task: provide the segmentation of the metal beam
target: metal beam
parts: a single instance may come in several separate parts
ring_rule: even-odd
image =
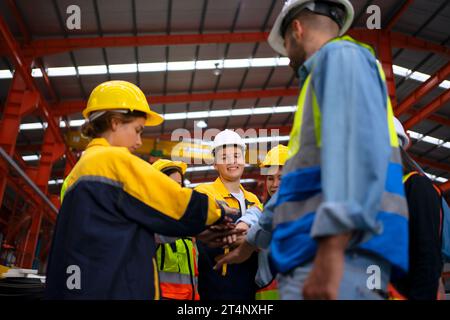
[[[396,12],[392,19],[390,19],[390,20],[384,29],[387,30],[391,30],[398,21],[403,14],[410,6],[414,1],[415,0],[406,0],[403,4],[401,8]]]
[[[24,37],[24,43],[28,43],[31,41],[31,37],[26,24],[22,17],[22,16],[18,8],[15,0],[7,0],[7,3],[18,26],[20,31]]]
[[[382,31],[378,33],[379,37],[378,38],[377,46],[379,58],[383,68],[386,78],[386,82],[390,99],[393,107],[395,108],[397,104],[395,77],[393,70],[392,46],[391,39],[389,32]]]
[[[433,114],[428,117],[428,120],[438,123],[442,125],[450,127],[450,119],[445,117]],[[416,110],[411,110],[407,112],[407,114],[411,115],[415,115],[419,112]]]
[[[447,193],[450,189],[450,181],[447,182],[443,184],[439,185],[439,187],[442,191],[443,193]]]
[[[25,201],[34,206],[37,206],[38,204],[34,202],[35,200],[31,195],[32,189],[26,186],[22,180],[21,182],[19,177],[14,177],[9,174],[10,172],[7,166],[0,166],[0,174],[5,176],[7,180],[8,186],[8,187],[13,188],[12,189],[16,195],[20,195],[24,200]],[[0,160],[1,163],[5,162]]]
[[[52,131],[47,129],[44,136],[44,141],[41,147],[40,155],[41,155],[38,167],[30,174],[37,187],[41,190],[43,194],[47,194],[48,186],[48,182],[50,178],[54,162],[64,154],[64,145],[57,142]],[[23,248],[23,254],[21,262],[21,267],[30,268],[32,265],[34,260],[42,223],[45,213],[41,205],[39,208],[32,212],[31,220],[31,224],[26,237]],[[54,215],[50,216],[50,223],[55,223],[55,216]],[[49,199],[49,203],[53,204],[53,202]],[[54,206],[58,207],[59,203]]]
[[[417,162],[423,165],[449,172],[450,172],[450,165],[440,162],[435,161],[422,157],[411,155],[412,158]]]
[[[15,153],[15,148],[20,126],[21,118],[36,108],[39,101],[39,98],[37,94],[26,90],[26,86],[21,75],[18,73],[14,75],[10,88],[0,124],[0,146],[9,156],[13,156]],[[7,178],[6,176],[0,176],[0,204],[1,204],[6,186]],[[4,163],[0,163],[0,167],[4,167]]]
[[[8,4],[12,12],[16,22],[18,24],[20,31],[24,37],[24,41],[23,41],[25,45],[29,45],[32,38],[31,34],[23,17],[17,5],[15,0],[8,0]],[[41,58],[36,58],[35,63],[39,68],[42,74],[44,81],[44,83],[50,95],[55,102],[58,98],[48,76]]]
[[[37,94],[39,98],[39,106],[50,129],[54,132],[55,136],[58,140],[58,142],[65,143],[64,139],[57,123],[55,122],[50,113],[50,108],[39,90],[31,75],[29,64],[25,59],[18,45],[4,20],[0,15],[0,31],[7,45],[7,47],[11,55],[16,66],[16,71],[20,74],[29,90]],[[75,164],[76,160],[73,154],[66,148],[66,158],[71,164]]]
[[[201,34],[155,35],[123,36],[109,36],[84,38],[50,39],[34,40],[30,45],[23,48],[25,54],[36,57],[41,56],[88,48],[127,47],[156,46],[186,45],[205,44],[238,43],[250,43],[266,41],[268,33],[264,32],[244,32],[240,33],[223,33]]]
[[[449,47],[408,35],[396,32],[389,32],[391,40],[392,48],[400,48],[418,51],[425,51],[450,56],[450,49]],[[353,29],[349,31],[349,35],[360,41],[368,43],[375,47],[377,42],[378,34],[384,30],[382,30]]]
[[[404,127],[405,129],[409,129],[421,121],[428,118],[429,116],[441,107],[450,100],[450,89],[448,89],[440,95],[431,102],[426,106],[420,109],[415,115],[410,118],[404,123]]]
[[[285,135],[289,135],[292,127],[290,126],[269,126],[265,127],[255,126],[246,126],[248,127],[240,128],[234,128],[230,127],[229,129],[243,129],[244,131],[249,129],[253,129],[257,131],[262,130],[267,130],[268,133],[270,133],[274,130],[278,130],[278,134],[281,136]],[[154,133],[156,134],[150,134],[146,135],[144,139],[147,138],[157,138],[161,141],[168,140],[166,141],[171,141],[172,137],[172,133],[164,134]],[[195,134],[197,130],[200,130],[200,132],[204,132],[200,129],[196,128],[197,129],[191,129],[189,133],[191,137],[196,138]]]
[[[298,88],[291,88],[289,89],[278,89],[256,90],[237,92],[198,93],[190,94],[159,96],[149,96],[147,98],[151,104],[187,103],[197,101],[229,100],[248,99],[252,99],[272,97],[298,96]],[[81,100],[74,101],[64,101],[53,106],[53,110],[52,112],[54,116],[61,116],[68,115],[80,112],[85,108],[86,102]],[[450,127],[450,120],[441,116],[435,115],[428,115],[428,119],[430,120]],[[413,115],[418,115],[418,111],[414,110],[410,110],[405,113]],[[27,146],[22,146],[18,149],[24,150],[28,150]]]
[[[267,41],[268,32],[238,32],[234,33],[187,34],[153,35],[125,36],[110,36],[78,38],[59,38],[32,40],[29,45],[22,46],[23,54],[30,57],[38,57],[89,48],[137,47],[146,46],[163,46],[186,45],[217,44],[242,43],[248,43],[263,42]],[[412,50],[427,51],[450,56],[450,48],[445,46],[404,34],[395,32],[390,33],[393,48],[403,48]],[[382,30],[352,29],[349,34],[357,39],[371,44],[376,45],[378,33]],[[5,50],[0,49],[0,55],[7,53]]]
[[[450,73],[450,62],[445,65],[425,82],[421,85],[402,101],[394,111],[397,117],[403,114],[407,111],[417,102],[432,90],[436,87],[443,81],[445,80]]]
[[[442,170],[448,172],[450,172],[450,165],[443,163],[430,160],[422,157],[414,156],[412,154],[412,158],[419,163],[423,165],[428,166]],[[437,186],[443,191],[441,192],[445,193],[450,190],[450,181],[446,182]]]
[[[201,101],[224,100],[246,99],[265,98],[283,96],[297,96],[299,92],[297,88],[293,88],[289,89],[278,89],[258,90],[231,92],[201,93],[174,95],[152,96],[148,96],[147,98],[150,104],[189,103],[187,102]],[[86,107],[86,101],[80,100],[75,101],[64,101],[54,106],[52,112],[54,116],[58,116],[67,115],[80,112]]]
[[[36,185],[28,176],[14,161],[3,149],[4,148],[0,148],[0,156],[3,160],[7,162],[10,167],[14,169],[14,170],[23,180],[29,187],[33,189],[33,190],[40,199],[49,206],[49,207],[55,214],[59,211],[58,210],[50,201],[46,196]],[[55,221],[55,219],[56,215],[54,215],[52,220]]]
[[[278,134],[281,136],[289,135],[291,130],[291,126],[266,126],[262,127],[258,126],[249,126],[241,128],[245,131],[249,129],[260,130],[262,129],[267,130],[268,134],[271,134],[273,130],[278,130]],[[72,132],[67,133],[67,142],[69,146],[74,152],[77,150],[84,150],[85,145],[82,140],[83,140],[78,132],[74,136]],[[37,153],[41,152],[42,142],[37,142],[32,144],[15,146],[18,153]],[[142,138],[144,142],[148,139],[153,139],[157,138],[159,142],[167,141],[171,141],[171,133],[162,134],[154,132],[156,133],[149,133],[145,134]],[[56,176],[63,176],[63,171],[67,173],[70,172],[71,168],[67,168],[59,172],[59,171],[54,172]],[[195,137],[196,130],[201,130],[197,128],[198,129],[190,129],[190,136]],[[79,142],[75,143],[73,142],[74,138]],[[238,128],[228,127],[231,129],[240,129]],[[83,144],[83,148],[79,147]],[[64,176],[68,176],[65,173]],[[23,164],[21,167],[24,168]],[[16,162],[18,162],[16,158]]]

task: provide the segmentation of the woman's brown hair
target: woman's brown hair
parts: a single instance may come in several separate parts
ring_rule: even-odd
[[[109,111],[92,121],[88,121],[81,127],[81,131],[82,135],[88,138],[96,138],[100,137],[103,133],[112,128],[112,120],[115,119],[123,123],[129,123],[133,121],[137,118],[146,118],[146,113],[139,111],[131,111],[127,113],[121,113],[112,111]]]

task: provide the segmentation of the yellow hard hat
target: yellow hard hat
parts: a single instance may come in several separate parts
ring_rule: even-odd
[[[268,152],[264,160],[260,165],[260,167],[279,166],[283,166],[287,160],[288,152],[288,147],[285,146],[281,144],[279,144]]]
[[[115,80],[101,83],[92,92],[90,96],[86,107],[82,113],[84,118],[88,119],[91,113],[98,111],[121,110],[140,111],[148,115],[144,126],[156,126],[162,123],[164,119],[161,115],[151,110],[144,93],[135,85],[126,81]]]
[[[152,165],[154,168],[162,172],[166,169],[171,168],[176,168],[180,170],[183,176],[186,172],[187,168],[187,164],[183,162],[179,161],[173,161],[166,159],[160,159],[155,162]]]

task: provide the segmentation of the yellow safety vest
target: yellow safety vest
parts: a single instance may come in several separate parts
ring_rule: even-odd
[[[190,238],[181,238],[172,243],[159,244],[156,254],[160,281],[161,293],[162,298],[181,300],[198,300],[197,279],[198,274],[197,267],[197,251],[195,247],[195,242]]]

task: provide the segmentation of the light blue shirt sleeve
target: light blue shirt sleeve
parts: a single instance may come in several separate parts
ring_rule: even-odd
[[[386,175],[391,152],[386,109],[387,90],[384,82],[380,77],[375,57],[367,50],[347,41],[328,44],[319,52],[312,67],[312,82],[321,112],[321,175],[324,200],[317,210],[311,233],[314,238],[351,232],[354,236],[352,241],[360,241],[364,238],[380,231],[376,221],[376,216],[385,186]]]
[[[257,223],[261,215],[261,212],[259,208],[255,206],[246,210],[245,214],[235,222],[237,223],[242,222],[246,223],[250,227]]]
[[[272,236],[272,232],[273,212],[277,197],[279,193],[275,193],[265,206],[263,211],[257,223],[256,223],[249,229],[246,237],[246,241],[252,245],[259,248],[266,249],[269,247]]]

